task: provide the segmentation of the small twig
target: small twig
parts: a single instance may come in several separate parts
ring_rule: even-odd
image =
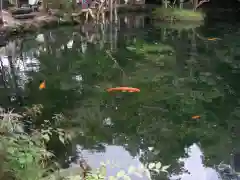
[[[95,19],[95,16],[93,12],[89,7],[88,10],[92,18]]]
[[[108,50],[106,52],[107,54],[114,62],[124,74],[125,74],[124,70],[121,68],[119,64],[116,60],[111,54]]]
[[[209,40],[208,39],[204,37],[199,35],[194,29],[192,29],[193,33],[200,39],[205,41]]]
[[[174,7],[176,3],[176,0],[174,0],[173,5]]]
[[[196,9],[202,5],[203,3],[210,2],[210,0],[203,0],[201,1],[196,5],[195,9]]]
[[[123,74],[123,78],[126,77],[124,78],[128,78],[124,70],[123,71],[123,67],[122,69],[121,67],[114,57],[113,57],[109,51],[107,50],[106,52],[107,54],[114,62],[118,67],[120,70],[120,72],[121,70]]]
[[[141,105],[142,108],[145,108],[155,110],[159,110],[163,112],[168,112],[168,110],[160,107],[156,107],[152,106]]]

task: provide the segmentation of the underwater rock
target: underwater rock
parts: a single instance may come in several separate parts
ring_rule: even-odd
[[[216,169],[220,176],[222,180],[240,180],[240,177],[230,165],[221,163],[216,167]]]

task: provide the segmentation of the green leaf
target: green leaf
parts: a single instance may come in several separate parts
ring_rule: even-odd
[[[153,153],[155,155],[157,155],[161,152],[158,150],[154,150]]]
[[[26,162],[31,163],[33,162],[33,158],[32,155],[28,154],[26,158]]]
[[[15,150],[15,149],[11,147],[7,149],[8,153],[13,154],[14,154]]]
[[[125,175],[125,171],[122,170],[118,172],[117,175],[118,178],[126,176]]]
[[[167,169],[171,166],[169,165],[165,165],[167,166],[163,166],[161,169],[161,171],[166,172],[167,172]]]
[[[106,176],[106,166],[101,165],[103,166],[100,167],[100,171],[99,169],[101,175],[104,176]]]
[[[63,144],[65,144],[65,140],[63,136],[62,137],[60,134],[59,139]]]
[[[134,172],[134,176],[135,175],[141,178],[143,177],[142,174],[141,174],[138,172]]]
[[[110,161],[108,159],[106,162],[106,165],[109,165],[110,163]]]
[[[133,166],[130,166],[128,169],[128,174],[131,174],[135,172],[136,170],[137,169]]]
[[[126,175],[122,178],[125,180],[130,180],[132,179],[128,176]]]
[[[48,134],[44,134],[43,133],[42,138],[48,142],[50,139],[49,135]]]
[[[156,169],[160,169],[161,167],[161,162],[157,162],[159,163],[156,163],[155,167]]]
[[[153,151],[154,147],[148,147],[149,152],[150,151]]]
[[[149,169],[153,169],[155,167],[155,163],[149,163],[148,167]]]
[[[20,157],[22,158],[19,158],[19,163],[23,165],[24,164],[26,163],[26,159],[24,157]]]
[[[146,169],[145,174],[148,178],[149,179],[151,179],[151,175],[149,171],[147,170]]]
[[[109,176],[109,180],[117,180],[117,178],[113,176]]]

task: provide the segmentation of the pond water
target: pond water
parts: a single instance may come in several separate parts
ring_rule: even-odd
[[[238,154],[240,149],[239,140],[240,111],[239,90],[240,66],[239,62],[240,54],[240,32],[237,24],[232,25],[225,22],[206,23],[197,27],[179,24],[172,26],[165,24],[153,24],[142,15],[132,15],[127,17],[122,17],[118,25],[104,25],[94,26],[89,24],[82,27],[62,28],[20,38],[11,41],[0,50],[1,56],[0,102],[2,106],[15,109],[36,104],[43,104],[42,119],[50,119],[53,114],[63,114],[66,118],[62,126],[74,137],[72,145],[67,148],[54,143],[50,145],[54,149],[58,149],[57,155],[60,159],[64,159],[66,153],[70,155],[77,143],[83,147],[83,155],[92,167],[97,167],[101,161],[113,161],[120,164],[119,167],[108,168],[108,175],[115,174],[119,168],[127,170],[130,165],[138,166],[146,163],[159,161],[164,165],[170,165],[168,177],[172,179],[182,178],[184,180],[194,179],[209,180],[217,180],[218,176],[213,166],[223,162],[227,164],[231,163],[232,154]],[[140,93],[106,93],[106,87],[127,86],[140,88]],[[39,82],[46,80],[46,89],[39,90]],[[162,179],[162,175],[152,175],[152,179]],[[235,163],[235,168],[239,169],[239,163]],[[192,116],[201,116],[193,120]],[[207,38],[219,38],[212,40]]]

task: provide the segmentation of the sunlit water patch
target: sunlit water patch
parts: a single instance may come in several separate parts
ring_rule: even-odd
[[[178,180],[179,178],[182,180],[191,180],[195,179],[204,180],[221,180],[219,176],[219,175],[215,169],[209,167],[205,167],[205,166],[203,163],[204,154],[203,153],[197,144],[194,144],[188,148],[185,149],[185,151],[189,157],[185,158],[180,158],[179,161],[184,164],[184,167],[183,167],[186,172],[184,172],[178,175],[173,175],[169,178],[171,178],[171,180]]]

